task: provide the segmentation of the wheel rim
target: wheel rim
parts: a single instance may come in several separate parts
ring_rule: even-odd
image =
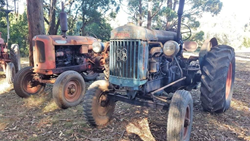
[[[70,102],[74,102],[74,101],[78,100],[81,94],[81,87],[79,82],[77,81],[69,81],[66,85],[64,89],[64,91],[65,99]]]
[[[190,114],[190,109],[189,105],[188,105],[185,112],[184,125],[183,139],[186,139],[188,136],[188,132],[190,125],[190,118],[191,112]]]
[[[28,73],[24,78],[23,83],[23,87],[26,92],[30,94],[34,94],[38,92],[41,88],[42,86],[38,81],[34,81],[32,75],[32,73]]]
[[[226,86],[226,99],[228,99],[231,89],[232,81],[232,63],[230,63],[227,75]]]

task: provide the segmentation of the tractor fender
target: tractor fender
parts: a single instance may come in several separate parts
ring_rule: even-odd
[[[213,47],[217,46],[218,44],[218,42],[216,38],[214,37],[210,39],[206,39],[201,48],[199,54],[199,60],[200,66],[202,66],[203,60],[206,55],[211,49]]]

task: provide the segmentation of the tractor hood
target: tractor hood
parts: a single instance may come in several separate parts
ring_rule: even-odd
[[[111,40],[126,40],[130,39],[137,40],[156,41],[165,42],[169,40],[176,40],[177,34],[176,32],[159,30],[153,30],[149,29],[134,25],[130,23],[123,26],[117,28],[111,31]]]
[[[97,40],[96,38],[89,36],[68,36],[65,38],[64,38],[60,35],[38,35],[34,37],[33,40],[45,40],[52,41],[52,44],[55,45],[92,45],[93,42]]]

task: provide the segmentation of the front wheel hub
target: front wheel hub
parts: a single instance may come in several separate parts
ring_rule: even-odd
[[[67,83],[65,87],[64,96],[65,94],[65,99],[70,102],[74,102],[75,101],[79,98],[81,94],[81,90],[79,90],[80,88],[80,83],[76,81],[71,81]]]

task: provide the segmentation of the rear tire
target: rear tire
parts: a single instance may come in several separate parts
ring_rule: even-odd
[[[107,81],[103,80],[100,80],[96,81],[90,85],[85,95],[85,96],[83,104],[84,111],[83,109],[84,115],[89,124],[95,127],[102,127],[106,125],[110,120],[115,108],[115,102],[112,100],[110,100],[107,94],[108,90],[109,83]]]
[[[16,74],[16,76],[14,78],[14,89],[17,95],[23,98],[26,98],[32,95],[34,95],[42,93],[44,90],[46,85],[45,83],[41,83],[37,81],[34,81],[33,78],[34,73],[33,72],[32,67],[27,67],[22,69]]]
[[[193,101],[191,95],[188,91],[183,90],[179,90],[175,92],[172,98],[168,114],[167,131],[167,141],[189,141],[192,128],[193,114]]]
[[[16,73],[15,67],[13,63],[11,62],[9,63],[7,63],[6,70],[6,79],[9,84],[12,84],[14,81],[14,77]]]
[[[231,47],[224,45],[218,45],[220,46],[212,47],[211,51],[208,52],[204,58],[202,70],[201,85],[200,91],[201,89],[201,104],[204,110],[213,113],[220,113],[224,112],[229,109],[232,97],[234,84],[235,74],[235,56],[234,49]]]
[[[80,74],[78,72],[74,71],[66,71],[59,75],[59,76],[56,80],[55,84],[54,82],[52,93],[53,91],[53,98],[59,107],[64,109],[78,105],[82,100],[86,91],[86,85],[84,80]]]

